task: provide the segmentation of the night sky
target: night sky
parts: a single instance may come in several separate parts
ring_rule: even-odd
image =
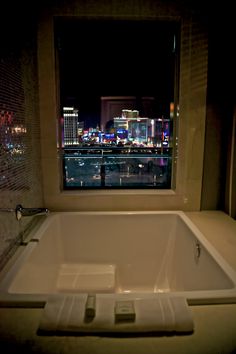
[[[62,105],[72,104],[78,106],[80,120],[95,120],[99,122],[101,105],[101,96],[152,96],[156,98],[156,114],[160,114],[173,98],[174,56],[174,34],[176,30],[176,24],[151,21],[124,21],[116,20],[112,21],[70,20],[60,20],[55,24],[56,42],[59,54],[61,97]]]

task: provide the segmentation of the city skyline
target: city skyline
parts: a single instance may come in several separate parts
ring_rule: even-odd
[[[175,26],[157,23],[153,21],[145,21],[137,23],[133,21],[73,21],[69,23],[56,23],[56,42],[58,48],[61,106],[71,105],[80,107],[80,117],[82,121],[89,121],[88,125],[99,123],[101,112],[101,96],[137,96],[137,101],[143,96],[151,96],[155,98],[155,117],[165,115],[168,108],[169,102],[173,101],[174,89],[175,51],[176,40],[175,36],[176,30]],[[106,38],[108,32],[111,39]],[[140,107],[135,108],[141,111]]]
[[[112,124],[104,129],[98,123],[95,128],[94,126],[87,128],[83,121],[79,121],[79,109],[71,106],[72,107],[63,107],[63,117],[61,123],[62,143],[62,147],[71,145],[106,144],[115,144],[120,146],[128,144],[134,146],[165,147],[169,147],[172,140],[172,129],[173,131],[171,116],[173,112],[170,111],[169,118],[156,118],[140,117],[139,111],[135,110],[123,109],[119,117],[113,117]],[[174,108],[172,102],[170,105],[170,110]]]

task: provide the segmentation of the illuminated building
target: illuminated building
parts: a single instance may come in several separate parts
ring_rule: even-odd
[[[64,134],[64,145],[77,145],[79,144],[78,127],[78,110],[73,107],[63,107],[63,112],[64,130],[63,128]]]
[[[153,119],[145,117],[132,117],[132,111],[125,110],[125,116],[122,111],[122,117],[114,117],[114,127],[116,131],[117,135],[122,134],[123,138],[122,140],[127,140],[138,145],[142,144],[152,146],[169,146],[170,130],[170,119],[158,118]],[[125,132],[128,134],[124,137]]]

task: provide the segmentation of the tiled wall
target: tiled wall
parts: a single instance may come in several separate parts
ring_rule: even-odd
[[[25,207],[38,207],[43,205],[41,180],[40,143],[40,127],[39,122],[38,99],[37,60],[36,35],[36,28],[33,23],[27,22],[25,25],[13,26],[18,30],[12,35],[5,28],[3,39],[1,37],[0,70],[0,209],[5,208],[15,208],[17,204],[21,204]],[[16,220],[14,213],[0,211],[0,266],[5,261],[9,252],[18,241],[19,235],[31,222],[31,218],[26,217],[20,222]]]

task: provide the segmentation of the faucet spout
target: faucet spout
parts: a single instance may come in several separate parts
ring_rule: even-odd
[[[24,216],[44,215],[48,214],[49,213],[49,209],[45,208],[24,208],[20,203],[18,206],[17,204],[15,211],[16,219],[19,220]]]

